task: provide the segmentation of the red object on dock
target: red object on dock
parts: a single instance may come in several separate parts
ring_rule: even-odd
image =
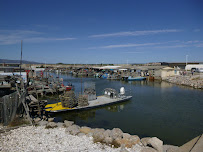
[[[73,87],[71,86],[66,86],[66,91],[68,91],[72,90]]]

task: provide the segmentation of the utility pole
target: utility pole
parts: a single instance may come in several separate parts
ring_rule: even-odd
[[[21,76],[21,71],[22,59],[22,43],[23,41],[21,39],[21,53],[20,66],[20,78]]]
[[[188,55],[186,55],[186,65],[187,67],[188,59]]]

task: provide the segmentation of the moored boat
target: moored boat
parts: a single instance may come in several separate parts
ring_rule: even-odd
[[[139,81],[147,79],[144,77],[133,77],[129,76],[128,79],[128,81]]]
[[[126,101],[131,99],[133,97],[131,96],[125,96],[125,91],[123,87],[122,87],[119,94],[114,91],[116,90],[109,88],[105,89],[104,91],[104,95],[100,96],[99,95],[96,99],[89,101],[88,100],[88,105],[84,106],[79,106],[79,103],[77,106],[73,107],[64,107],[62,102],[54,103],[55,104],[50,104],[46,105],[45,110],[45,111],[49,112],[53,112],[54,113],[66,111],[81,110],[85,110],[94,108],[98,107],[105,106],[117,103]]]

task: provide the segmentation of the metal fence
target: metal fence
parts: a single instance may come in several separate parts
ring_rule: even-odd
[[[14,92],[14,93],[4,96],[1,98],[0,99],[0,123],[3,123],[3,125],[7,125],[12,121],[13,121],[16,115],[16,113],[22,111],[22,110],[23,109],[18,107],[22,107],[22,103],[21,105],[23,99],[25,99],[25,95],[27,94],[23,93],[22,94],[19,98],[19,96],[17,92]]]

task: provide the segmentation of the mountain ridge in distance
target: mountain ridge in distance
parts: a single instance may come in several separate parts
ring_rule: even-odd
[[[20,60],[16,60],[4,59],[0,59],[0,63],[19,63],[20,65]],[[22,64],[42,64],[38,62],[30,61],[22,60]]]

